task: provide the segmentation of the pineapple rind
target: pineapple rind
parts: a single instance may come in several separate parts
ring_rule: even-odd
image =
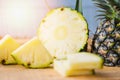
[[[38,30],[38,36],[42,43],[47,49],[53,57],[60,58],[58,59],[65,58],[66,56],[66,54],[74,53],[78,52],[83,49],[84,49],[85,46],[87,42],[88,36],[88,25],[85,19],[81,14],[81,13],[78,12],[72,9],[68,8],[63,8],[64,9],[63,11],[67,11],[62,13],[62,11],[60,11],[62,8],[58,8],[59,9],[55,9],[49,12],[45,18],[41,21],[40,26]],[[54,33],[55,32],[53,31],[58,32],[60,31],[56,31],[60,26],[61,32],[65,32],[66,33],[63,28],[62,30],[61,27],[66,27],[68,32],[67,31],[67,36],[65,39],[64,35],[65,37],[64,33],[60,33],[60,35],[59,36],[55,36],[55,37],[52,35],[58,35]],[[70,15],[74,15],[74,17],[71,17],[69,20]],[[62,34],[62,38],[61,37],[59,38],[54,38],[57,37],[61,36]],[[79,28],[85,29],[81,31],[82,30]],[[74,18],[74,20],[70,19],[73,18]],[[81,25],[83,27],[80,27]],[[78,26],[79,24],[80,26]],[[63,38],[63,40],[61,39]],[[69,13],[71,14],[68,14]],[[87,31],[84,31],[85,30]]]
[[[120,54],[119,56],[120,52],[120,45],[119,47],[120,43],[120,0],[94,0],[92,1],[96,4],[94,5],[100,9],[96,11],[99,12],[100,12],[98,16],[97,14],[97,19],[101,20],[99,21],[100,23],[97,28],[93,37],[92,43],[91,48],[92,46],[92,52],[96,53],[104,58],[104,65],[107,66],[113,67],[115,66],[119,66],[120,64]]]
[[[19,43],[13,39],[10,35],[6,35],[0,42],[0,52],[1,58],[0,56],[0,61],[1,63],[3,59],[4,60],[6,61],[2,64],[16,64],[16,62],[11,55],[12,51],[13,51],[19,47],[20,45],[20,43]]]
[[[18,63],[18,64],[22,64],[26,67],[33,68],[42,68],[49,67],[49,65],[53,60],[50,54],[49,53],[43,46],[37,37],[36,37],[32,39],[18,48],[18,49],[13,52],[12,55],[16,60]]]

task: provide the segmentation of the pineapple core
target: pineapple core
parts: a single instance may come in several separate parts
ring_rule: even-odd
[[[55,38],[58,40],[64,40],[67,36],[67,28],[63,26],[61,27],[56,28],[56,30],[54,32]]]

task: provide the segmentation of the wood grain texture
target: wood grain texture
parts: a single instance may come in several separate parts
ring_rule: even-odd
[[[99,70],[95,70],[95,75],[83,76],[66,77],[64,77],[57,73],[54,69],[50,68],[42,69],[30,69],[26,68],[21,65],[1,65],[0,63],[0,80],[120,80],[120,68],[118,67],[104,67],[104,68]]]

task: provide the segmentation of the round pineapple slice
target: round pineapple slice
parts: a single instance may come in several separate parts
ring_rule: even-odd
[[[88,30],[87,23],[83,16],[78,12],[75,10],[68,8],[59,8],[55,9],[49,12],[43,20],[41,21],[40,26],[38,30],[38,36],[41,41],[43,44],[48,50],[52,56],[60,59],[65,57],[67,53],[68,54],[75,53],[81,51],[79,50],[83,49],[87,41],[88,37]]]

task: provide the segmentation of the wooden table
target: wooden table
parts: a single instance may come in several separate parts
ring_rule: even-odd
[[[54,69],[50,68],[42,69],[30,69],[26,68],[21,65],[1,65],[0,63],[0,80],[120,80],[120,67],[104,67],[104,68],[100,70],[96,70],[96,74],[95,75],[83,76],[66,77],[64,77],[57,73]]]
[[[66,77],[61,76],[60,74],[56,72],[53,68],[39,69],[30,69],[26,68],[21,65],[4,65],[0,64],[0,80],[120,80],[120,67],[104,67],[104,68],[99,70],[95,70],[96,74],[95,75],[83,76]],[[30,39],[15,39],[22,44],[28,41]]]

